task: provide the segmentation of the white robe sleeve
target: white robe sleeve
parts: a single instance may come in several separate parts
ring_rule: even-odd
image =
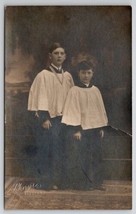
[[[46,81],[44,75],[40,72],[36,77],[30,89],[28,101],[28,110],[33,111],[43,110],[48,111],[48,97],[46,87],[47,89],[46,85]]]
[[[76,87],[72,87],[69,92],[65,103],[64,108],[62,120],[62,124],[63,123],[67,125],[69,125],[76,126],[81,125],[81,114],[80,105],[78,97],[78,92],[76,91]]]
[[[71,87],[75,86],[74,85],[74,82],[71,74],[70,75],[70,79]]]
[[[105,108],[102,96],[100,91],[97,87],[96,89],[97,89],[98,98],[99,104],[98,102],[99,106],[98,104],[99,113],[100,111],[101,113],[99,116],[100,120],[104,122],[102,123],[105,123],[106,126],[108,124],[108,120]]]

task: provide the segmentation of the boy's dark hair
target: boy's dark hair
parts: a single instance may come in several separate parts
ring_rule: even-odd
[[[52,44],[49,50],[49,53],[52,53],[55,49],[59,48],[63,48],[64,50],[66,49],[62,46],[64,45],[62,45],[58,42],[56,42]]]
[[[92,69],[94,72],[95,66],[95,64],[91,62],[85,61],[81,61],[81,62],[77,64],[76,68],[77,72],[81,70],[87,70]]]

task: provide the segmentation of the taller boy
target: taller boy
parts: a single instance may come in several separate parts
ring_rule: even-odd
[[[60,176],[61,178],[62,171],[61,162],[62,164],[63,143],[60,137],[62,126],[61,121],[63,108],[66,98],[67,94],[69,90],[74,84],[71,74],[68,72],[63,70],[62,65],[66,58],[65,50],[60,43],[54,43],[51,47],[49,52],[50,66],[46,69],[41,71],[36,77],[31,87],[29,95],[28,106],[28,111],[34,111],[36,119],[38,122],[39,126],[37,130],[38,131],[37,136],[37,140],[43,144],[46,144],[45,152],[46,158],[47,156],[46,163],[46,168],[49,174],[49,162],[51,162],[51,167],[50,178],[53,178],[51,183],[59,186],[61,183]],[[51,157],[49,161],[48,157]]]

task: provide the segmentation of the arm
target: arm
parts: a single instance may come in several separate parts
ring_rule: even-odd
[[[28,103],[28,110],[31,111],[39,111],[37,110],[47,111],[49,110],[48,107],[49,96],[47,92],[47,90],[49,86],[47,86],[47,80],[46,80],[47,78],[44,73],[45,72],[40,72],[35,78],[32,84],[29,92]]]
[[[50,116],[48,111],[37,111],[36,113],[36,117],[37,116],[42,127],[46,129],[50,129],[50,128],[52,125],[50,121]]]
[[[81,114],[79,98],[77,89],[75,88],[77,87],[72,87],[69,92],[67,96],[66,102],[65,103],[63,112],[62,123],[75,127],[76,126],[80,126],[81,124]]]
[[[68,94],[64,108],[63,114],[62,123],[66,123],[64,124],[69,125],[72,127],[73,131],[73,138],[76,140],[81,140],[81,133],[82,129],[81,124],[81,114],[79,98],[77,89],[78,88],[74,87],[72,88],[71,88]]]

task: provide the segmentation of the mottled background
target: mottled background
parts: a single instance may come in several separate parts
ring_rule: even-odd
[[[27,102],[29,89],[32,82],[37,73],[43,69],[48,63],[48,52],[50,44],[55,41],[63,43],[66,48],[67,55],[67,59],[64,66],[75,76],[74,69],[75,64],[82,59],[93,55],[97,60],[97,68],[95,73],[94,84],[98,86],[102,93],[109,120],[109,124],[115,128],[123,130],[123,132],[113,129],[107,129],[104,144],[104,156],[107,167],[105,174],[105,179],[131,179],[131,138],[127,133],[131,134],[131,42],[131,7],[127,6],[9,6],[5,8],[5,114],[6,121],[5,128],[5,167],[7,175],[31,176],[34,172],[34,167],[31,162],[36,153],[36,149],[31,131],[29,116],[27,110]]]

